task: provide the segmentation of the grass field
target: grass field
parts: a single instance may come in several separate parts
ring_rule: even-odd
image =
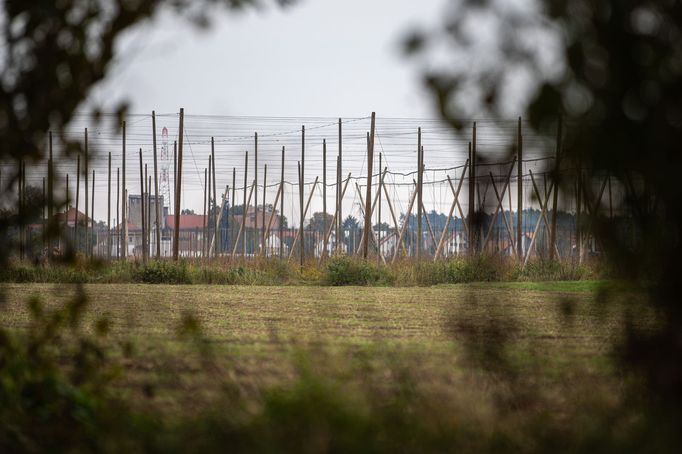
[[[205,409],[229,392],[257,402],[263,390],[293,382],[304,370],[322,377],[341,377],[348,383],[370,382],[388,390],[408,378],[417,391],[453,402],[473,399],[484,403],[496,378],[478,373],[483,369],[512,371],[559,409],[574,397],[576,380],[595,389],[613,389],[612,366],[609,356],[615,338],[620,335],[621,311],[596,303],[594,293],[600,282],[576,282],[451,285],[421,288],[321,287],[179,286],[132,284],[93,284],[83,286],[91,302],[83,325],[87,328],[103,315],[112,322],[110,335],[118,346],[132,344],[133,354],[125,357],[112,347],[125,372],[117,383],[121,393],[141,408],[169,410],[166,414],[186,414]],[[6,305],[2,325],[25,330],[31,322],[25,301],[35,295],[54,308],[73,296],[77,286],[41,284],[5,284]],[[190,315],[199,323],[199,334],[189,339],[180,335]]]

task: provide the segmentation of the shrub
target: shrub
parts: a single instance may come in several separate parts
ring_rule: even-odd
[[[185,261],[176,262],[158,261],[153,261],[145,265],[137,265],[132,274],[133,281],[152,284],[191,284],[192,280]]]
[[[382,268],[363,260],[353,259],[346,256],[338,256],[330,259],[326,266],[326,271],[324,280],[327,284],[336,286],[349,285],[363,285],[390,284],[393,280],[386,269]]]

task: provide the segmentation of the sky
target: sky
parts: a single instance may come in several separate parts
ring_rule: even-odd
[[[120,100],[129,100],[131,113],[177,112],[180,107],[193,114],[300,116],[364,116],[374,109],[379,115],[405,117],[433,117],[430,100],[419,82],[419,68],[401,55],[400,44],[407,32],[416,26],[428,28],[437,24],[446,0],[302,0],[297,4],[283,9],[274,5],[258,11],[252,10],[240,13],[215,12],[210,30],[198,29],[170,12],[165,12],[125,34],[118,43],[118,57],[105,81],[95,89],[88,103],[113,108]]]
[[[397,211],[407,211],[416,159],[417,127],[422,126],[426,169],[436,169],[426,175],[428,208],[446,213],[451,206],[447,174],[457,179],[466,160],[468,137],[453,138],[449,129],[431,119],[437,118],[429,93],[421,86],[420,75],[428,61],[408,59],[401,53],[401,42],[414,27],[430,31],[441,24],[447,0],[302,0],[285,10],[273,5],[264,10],[239,13],[211,12],[212,27],[205,31],[166,11],[126,33],[117,44],[117,56],[106,79],[95,88],[81,110],[87,112],[89,106],[97,105],[111,113],[122,100],[129,103],[127,122],[127,187],[132,195],[140,192],[137,150],[141,150],[145,163],[152,163],[151,111],[157,111],[157,130],[167,127],[169,140],[159,146],[169,151],[159,166],[171,170],[172,147],[179,134],[177,113],[182,106],[186,114],[182,206],[202,213],[203,205],[204,172],[214,136],[219,197],[227,184],[238,188],[234,203],[242,203],[238,189],[251,184],[256,169],[253,157],[254,132],[259,132],[258,165],[260,192],[258,204],[262,204],[262,186],[266,164],[270,166],[268,203],[275,197],[282,145],[287,149],[285,169],[286,193],[285,213],[295,225],[298,218],[297,193],[297,161],[301,159],[301,124],[306,126],[305,190],[314,192],[310,213],[322,210],[322,195],[314,190],[313,179],[323,174],[322,143],[328,141],[328,183],[334,185],[338,118],[344,118],[344,179],[350,172],[360,185],[366,172],[366,139],[371,111],[377,113],[377,150],[385,155],[383,163],[396,173],[387,177]],[[479,150],[503,157],[517,128],[514,118],[501,131],[479,120]],[[121,164],[121,139],[116,130],[105,127],[90,129],[90,145],[103,158],[112,153],[112,184],[115,188],[115,171]],[[106,219],[107,189],[105,158],[94,164],[97,174],[95,218]],[[359,216],[362,196],[353,182],[344,201],[343,213]],[[79,138],[88,120],[78,116],[71,126]],[[249,176],[243,175],[245,152],[250,152]],[[73,163],[64,163],[61,172],[75,174]],[[328,188],[328,204],[333,203],[334,187]],[[504,176],[507,164],[491,170]],[[161,191],[167,202],[173,194]],[[532,147],[532,137],[524,142]]]

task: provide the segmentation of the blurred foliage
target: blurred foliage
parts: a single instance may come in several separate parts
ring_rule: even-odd
[[[645,376],[653,402],[669,413],[668,417],[682,427],[682,303],[682,282],[679,278],[679,263],[682,256],[682,186],[677,182],[682,169],[682,3],[678,0],[645,1],[631,0],[594,1],[590,0],[509,2],[501,0],[452,0],[448,5],[442,27],[428,31],[415,30],[405,41],[405,53],[422,57],[437,54],[443,57],[424,73],[424,82],[432,92],[442,117],[459,130],[467,126],[461,120],[473,116],[501,120],[524,110],[531,127],[552,137],[560,116],[565,119],[562,164],[574,174],[563,173],[558,181],[563,192],[570,195],[577,180],[582,178],[586,199],[592,205],[597,196],[587,182],[611,174],[625,189],[623,206],[618,208],[631,215],[636,230],[633,243],[605,215],[591,214],[586,224],[604,247],[617,274],[649,291],[651,305],[664,316],[666,323],[657,330],[642,330],[633,325],[619,351],[625,372]]]
[[[15,283],[127,283],[172,284],[266,285],[299,285],[303,284],[322,285],[417,286],[479,282],[540,281],[558,281],[607,279],[616,275],[596,259],[582,265],[567,262],[540,260],[531,260],[524,268],[513,258],[481,256],[448,258],[436,262],[426,261],[418,263],[407,259],[399,260],[395,264],[379,265],[373,260],[366,261],[356,257],[334,256],[323,263],[309,261],[301,268],[297,263],[271,259],[263,259],[241,263],[226,260],[209,261],[184,259],[177,262],[167,260],[143,262],[100,262],[87,260],[79,255],[75,263],[45,266],[11,260],[0,272],[0,282]]]

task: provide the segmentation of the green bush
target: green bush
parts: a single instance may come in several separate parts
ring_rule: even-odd
[[[139,282],[153,284],[191,284],[192,280],[186,263],[183,261],[177,262],[157,261],[153,261],[145,265],[139,266],[134,269],[132,276],[134,281]]]
[[[348,285],[364,285],[391,284],[393,280],[388,272],[385,268],[379,267],[367,261],[363,260],[355,259],[344,256],[338,256],[330,259],[326,266],[324,278],[325,282],[329,285],[339,286]]]

